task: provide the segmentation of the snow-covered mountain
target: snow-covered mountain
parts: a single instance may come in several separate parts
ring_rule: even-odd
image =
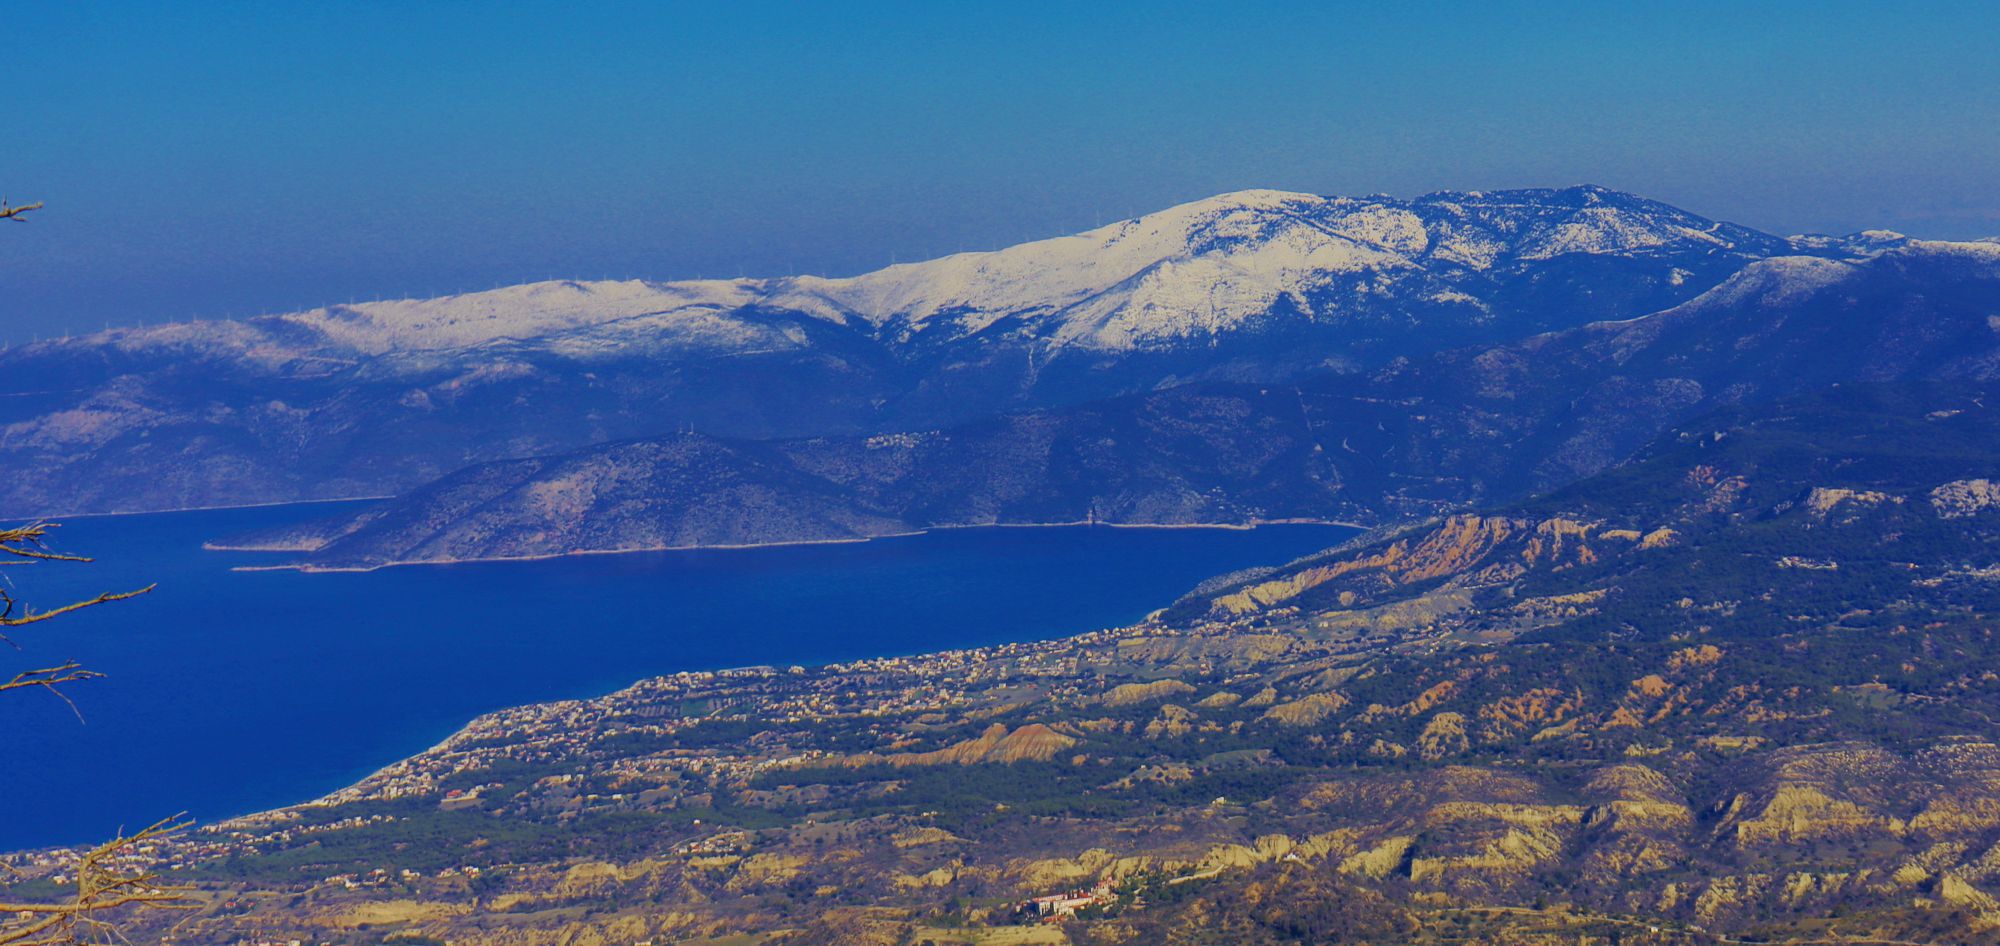
[[[1319,321],[1365,318],[1383,295],[1426,306],[1463,307],[1471,320],[1484,316],[1480,299],[1454,284],[1488,282],[1494,272],[1574,254],[1605,256],[1708,254],[1763,256],[1788,250],[1787,243],[1743,228],[1708,221],[1657,203],[1586,186],[1565,191],[1433,194],[1413,201],[1338,198],[1265,190],[1230,193],[1069,237],[1034,242],[991,253],[963,254],[841,280],[797,278],[768,286],[765,304],[840,319],[858,317],[902,340],[935,333],[949,341],[978,335],[1009,322],[1053,348],[1119,351],[1197,342],[1237,330],[1285,306],[1293,316]]]
[[[640,281],[542,282],[462,295],[335,306],[235,323],[188,323],[107,333],[114,345],[151,346],[208,338],[253,348],[279,340],[319,354],[365,355],[455,349],[506,339],[544,338],[618,326],[599,337],[714,346],[761,345],[761,313],[784,310],[845,327],[860,327],[894,345],[917,339],[959,341],[1005,327],[1043,340],[1049,347],[1118,350],[1161,347],[1223,334],[1267,315],[1282,302],[1309,319],[1365,318],[1383,293],[1410,301],[1480,310],[1482,297],[1448,288],[1453,283],[1488,283],[1564,256],[1667,259],[1678,256],[1756,258],[1798,251],[1820,254],[1878,251],[1904,241],[1899,235],[1873,230],[1850,238],[1804,237],[1786,240],[1598,187],[1565,189],[1436,193],[1408,201],[1249,190],[1204,199],[1083,233],[886,268],[858,276],[652,282]]]
[[[301,552],[308,566],[336,568],[672,547],[854,539],[942,526],[1090,521],[1133,524],[1241,523],[1297,517],[1380,523],[1431,516],[1557,488],[1616,464],[1669,427],[1700,415],[1859,382],[1988,390],[2000,377],[2000,244],[1915,243],[1855,262],[1790,256],[1759,261],[1682,306],[1630,320],[1590,324],[1514,342],[1439,352],[1361,375],[1319,375],[1287,384],[1200,383],[1076,406],[1005,415],[940,430],[887,435],[750,442],[685,433],[595,445],[567,453],[474,465],[360,513],[239,540],[239,544]]]
[[[886,268],[859,276],[662,282],[546,282],[434,299],[363,303],[246,320],[174,323],[19,346],[0,353],[0,499],[20,513],[156,508],[394,492],[467,464],[685,428],[749,438],[863,432],[952,423],[1010,408],[1066,404],[1201,379],[1280,380],[1317,370],[1353,371],[1459,344],[1505,340],[1593,321],[1632,317],[1689,300],[1755,260],[1793,254],[1830,258],[1871,254],[1907,241],[1871,232],[1851,238],[1779,238],[1598,187],[1438,194],[1412,199],[1323,197],[1258,189],[1222,195],[1071,236]]]

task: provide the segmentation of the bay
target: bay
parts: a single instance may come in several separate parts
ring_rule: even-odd
[[[83,719],[52,694],[30,691],[0,695],[0,850],[89,841],[184,810],[203,821],[310,800],[435,743],[481,712],[524,703],[597,695],[661,673],[737,666],[809,664],[1055,637],[1134,622],[1213,574],[1279,562],[1340,542],[1355,531],[1332,525],[1271,525],[1249,530],[1076,527],[955,529],[861,543],[578,556],[537,561],[398,567],[363,573],[312,574],[239,568],[284,561],[283,554],[203,551],[204,540],[325,515],[326,503],[287,506],[74,519],[59,526],[56,550],[97,556],[93,564],[33,563],[0,570],[16,596],[39,609],[96,593],[159,583],[155,593],[15,630],[18,651],[0,656],[3,675],[73,659],[108,676],[65,688]]]

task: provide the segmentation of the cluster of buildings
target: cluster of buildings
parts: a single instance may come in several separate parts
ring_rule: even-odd
[[[386,767],[358,783],[304,806],[224,822],[167,843],[162,853],[171,866],[184,866],[213,858],[263,854],[305,841],[308,834],[360,828],[396,818],[382,814],[303,824],[301,814],[355,803],[415,798],[436,799],[442,808],[477,808],[503,784],[487,774],[497,766],[542,768],[546,773],[519,796],[518,814],[547,810],[569,814],[601,808],[668,808],[706,805],[715,786],[741,784],[767,770],[822,762],[835,753],[803,744],[827,722],[841,721],[891,747],[918,738],[928,723],[956,718],[1000,685],[1003,691],[1034,689],[1040,698],[1080,697],[1088,678],[1079,672],[1094,652],[1133,632],[1123,628],[1052,641],[1015,643],[907,657],[871,658],[817,669],[764,667],[687,672],[645,680],[604,697],[515,707],[482,716],[437,746]],[[727,743],[675,747],[676,740],[698,726],[748,718],[769,723],[769,731]]]
[[[1095,906],[1107,906],[1117,902],[1119,897],[1110,881],[1105,880],[1089,888],[1077,888],[1060,893],[1031,898],[1020,902],[1017,906],[1017,912],[1024,916],[1046,922],[1055,922],[1075,915],[1078,911]]]

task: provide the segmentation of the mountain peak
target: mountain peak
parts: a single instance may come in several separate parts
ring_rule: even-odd
[[[1332,325],[1362,317],[1412,324],[1442,306],[1448,322],[1502,317],[1481,307],[1489,282],[1567,256],[1621,256],[1644,261],[1664,276],[1795,252],[1848,253],[1851,241],[1805,246],[1594,184],[1567,187],[1431,193],[1416,198],[1324,196],[1265,187],[1220,193],[1075,234],[889,267],[857,276],[648,282],[543,282],[454,296],[333,306],[257,321],[290,339],[313,337],[333,351],[364,354],[451,349],[585,331],[597,333],[599,347],[695,333],[707,344],[770,342],[769,312],[785,312],[841,326],[862,326],[886,340],[949,342],[999,330],[1042,340],[1054,349],[1165,349],[1218,337],[1277,314],[1302,324]]]
[[[1635,194],[1591,183],[1584,183],[1559,187],[1508,188],[1488,190],[1442,190],[1429,192],[1412,199],[1413,204],[1468,203],[1496,205],[1586,206],[1607,203],[1663,208],[1683,212],[1666,204]]]
[[[1172,206],[1145,216],[1168,215],[1234,208],[1259,209],[1277,209],[1289,204],[1304,202],[1318,202],[1332,199],[1308,193],[1265,188],[1250,188],[1222,193]]]
[[[1020,325],[1063,346],[1105,350],[1168,346],[1211,336],[1263,317],[1284,303],[1306,320],[1343,319],[1346,309],[1364,306],[1359,294],[1388,292],[1412,312],[1465,295],[1450,285],[1502,267],[1528,265],[1572,254],[1666,257],[1678,254],[1721,255],[1741,261],[1798,251],[1781,238],[1705,218],[1599,184],[1561,188],[1434,193],[1408,201],[1388,196],[1332,197],[1262,187],[1222,193],[1072,235],[900,266],[844,279],[791,280],[769,303],[840,320],[857,318],[903,337],[965,337],[1003,324]]]

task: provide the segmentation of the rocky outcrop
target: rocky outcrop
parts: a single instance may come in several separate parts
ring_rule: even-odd
[[[1940,516],[1948,519],[1968,517],[1990,509],[2000,508],[2000,482],[1983,478],[1949,482],[1933,489],[1930,494],[1930,503]]]
[[[1469,748],[1465,717],[1457,712],[1441,712],[1432,718],[1419,736],[1417,744],[1419,754],[1424,760],[1434,762],[1465,751]]]
[[[984,763],[1011,763],[1023,761],[1047,761],[1076,744],[1076,738],[1057,732],[1042,724],[1031,723],[1012,730],[999,722],[987,728],[979,737],[959,742],[932,752],[877,755],[873,753],[845,757],[844,763],[851,766],[885,763],[896,766],[965,765]]]
[[[1116,707],[1135,705],[1195,693],[1195,687],[1178,679],[1163,679],[1142,683],[1121,684],[1105,693],[1100,701],[1105,705]]]
[[[1556,570],[1595,563],[1605,556],[1670,546],[1672,530],[1605,530],[1602,523],[1559,516],[1538,520],[1501,516],[1458,515],[1367,550],[1295,567],[1281,577],[1256,581],[1209,600],[1211,614],[1235,616],[1286,606],[1309,595],[1315,600],[1331,600],[1344,609],[1356,608],[1408,588],[1436,582],[1475,586],[1511,579],[1530,569]],[[1357,616],[1379,616],[1393,623],[1410,621],[1409,608],[1426,606],[1417,601],[1404,601],[1367,611],[1329,617],[1342,626],[1356,625]],[[1588,604],[1590,597],[1550,605]],[[1441,598],[1429,607],[1451,603]],[[1431,592],[1433,598],[1447,593]]]
[[[1805,500],[1805,507],[1818,518],[1825,519],[1842,504],[1850,504],[1855,507],[1869,507],[1889,503],[1900,503],[1903,499],[1880,491],[1825,487],[1814,487]]]
[[[1275,721],[1286,726],[1312,726],[1324,721],[1350,702],[1346,697],[1337,693],[1314,693],[1298,699],[1273,706],[1266,710],[1261,718]]]

